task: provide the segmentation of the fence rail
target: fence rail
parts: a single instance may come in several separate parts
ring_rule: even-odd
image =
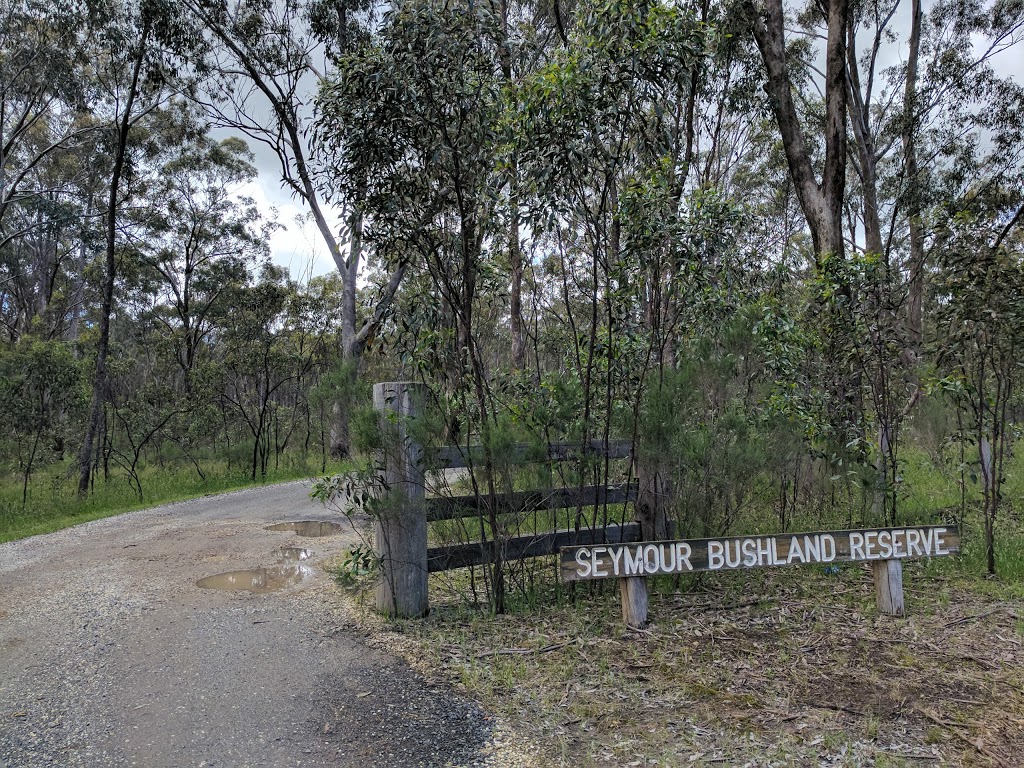
[[[409,420],[415,417],[423,394],[422,386],[409,382],[378,383],[374,388],[374,408],[386,415],[381,424],[393,433],[398,450],[384,456],[384,477],[396,496],[396,513],[376,523],[375,548],[382,565],[382,579],[378,587],[376,603],[379,611],[406,617],[426,614],[428,606],[427,574],[484,564],[498,569],[505,560],[520,560],[555,554],[560,547],[572,545],[615,544],[640,541],[641,527],[637,522],[548,531],[506,538],[497,529],[508,514],[634,503],[639,490],[636,483],[528,490],[494,494],[494,509],[488,508],[489,498],[472,495],[425,499],[423,475],[427,470],[468,468],[483,463],[483,446],[460,446],[424,447],[412,442],[406,428]],[[592,457],[611,460],[632,458],[632,444],[626,440],[593,440],[586,443],[557,442],[540,453],[536,445],[516,444],[503,451],[502,459],[513,463],[560,462]],[[426,523],[457,519],[479,516],[488,521],[490,539],[434,548],[427,547]]]
[[[594,528],[568,529],[511,538],[503,542],[500,553],[503,560],[518,560],[556,554],[563,547],[580,545],[633,543],[641,541],[641,529],[639,523],[628,523],[623,525],[611,524]],[[498,552],[495,541],[487,541],[428,548],[428,572],[433,573],[455,569],[492,563]]]
[[[573,488],[560,488],[500,493],[494,495],[499,514],[510,511],[526,513],[547,510],[629,503],[636,501],[637,487],[635,483],[603,486],[591,485]],[[471,494],[451,497],[436,497],[426,499],[426,514],[428,522],[456,519],[475,516],[486,510],[486,497]]]
[[[503,458],[511,460],[511,463],[523,463],[552,461],[557,462],[570,460],[586,455],[614,460],[632,457],[632,443],[627,440],[611,440],[606,446],[603,440],[592,440],[586,444],[567,442],[556,442],[549,445],[546,455],[538,455],[538,448],[535,444],[521,443],[514,444],[504,452]],[[443,446],[427,450],[427,455],[438,468],[449,468],[454,469],[480,465],[484,459],[484,451],[481,445],[471,446]]]

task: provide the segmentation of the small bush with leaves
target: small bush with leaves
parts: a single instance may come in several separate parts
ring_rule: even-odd
[[[326,506],[350,518],[358,512],[374,516],[374,501],[385,496],[389,490],[382,473],[374,467],[358,469],[346,473],[326,476],[315,482],[310,493],[311,498],[319,500]]]
[[[364,544],[355,546],[347,552],[335,574],[336,581],[341,584],[351,586],[357,585],[363,577],[377,574],[381,568],[381,559],[372,549]]]

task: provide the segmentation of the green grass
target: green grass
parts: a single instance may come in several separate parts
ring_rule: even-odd
[[[77,475],[69,465],[51,466],[31,480],[27,502],[23,505],[21,479],[15,475],[0,479],[0,543],[63,529],[77,524],[163,504],[256,486],[312,477],[320,474],[319,456],[308,463],[298,456],[287,456],[278,468],[269,470],[266,477],[253,481],[247,470],[236,466],[229,469],[225,461],[211,460],[202,463],[206,479],[202,479],[191,466],[150,466],[139,472],[144,496],[141,501],[123,474],[112,470],[110,480],[97,479],[91,492],[85,499],[78,499],[76,492]],[[344,471],[348,466],[340,463],[328,463],[328,473]]]

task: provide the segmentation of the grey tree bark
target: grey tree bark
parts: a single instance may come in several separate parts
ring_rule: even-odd
[[[844,251],[842,216],[846,161],[846,103],[847,99],[846,68],[847,21],[849,13],[848,0],[828,0],[823,4],[827,26],[825,78],[825,157],[821,183],[817,181],[793,97],[793,84],[787,64],[784,30],[785,15],[782,0],[766,0],[763,13],[753,12],[753,30],[756,43],[766,68],[768,79],[764,87],[780,130],[788,166],[798,199],[811,231],[815,254],[819,261],[827,254],[842,255]]]
[[[129,133],[133,120],[132,114],[139,92],[141,72],[147,49],[149,34],[149,24],[147,20],[142,30],[138,51],[133,64],[132,75],[123,113],[117,125],[117,142],[110,182],[106,221],[105,269],[103,287],[96,363],[90,412],[78,458],[79,470],[78,494],[83,497],[89,490],[93,453],[108,388],[107,359],[109,351],[110,329],[114,287],[116,279],[116,246],[117,216],[119,205],[118,197],[125,164]]]

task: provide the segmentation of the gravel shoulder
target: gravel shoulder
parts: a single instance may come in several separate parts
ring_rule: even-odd
[[[264,530],[267,524],[295,520],[331,520],[329,513],[308,498],[309,483],[288,483],[174,504],[96,521],[42,536],[0,545],[0,768],[51,766],[430,766],[495,764],[491,721],[479,707],[439,682],[426,680],[397,659],[367,644],[336,599],[335,587],[318,564],[357,542],[350,529],[320,539]],[[302,547],[310,551],[308,579],[269,594],[200,589],[195,581],[220,572],[272,566],[281,547]]]

